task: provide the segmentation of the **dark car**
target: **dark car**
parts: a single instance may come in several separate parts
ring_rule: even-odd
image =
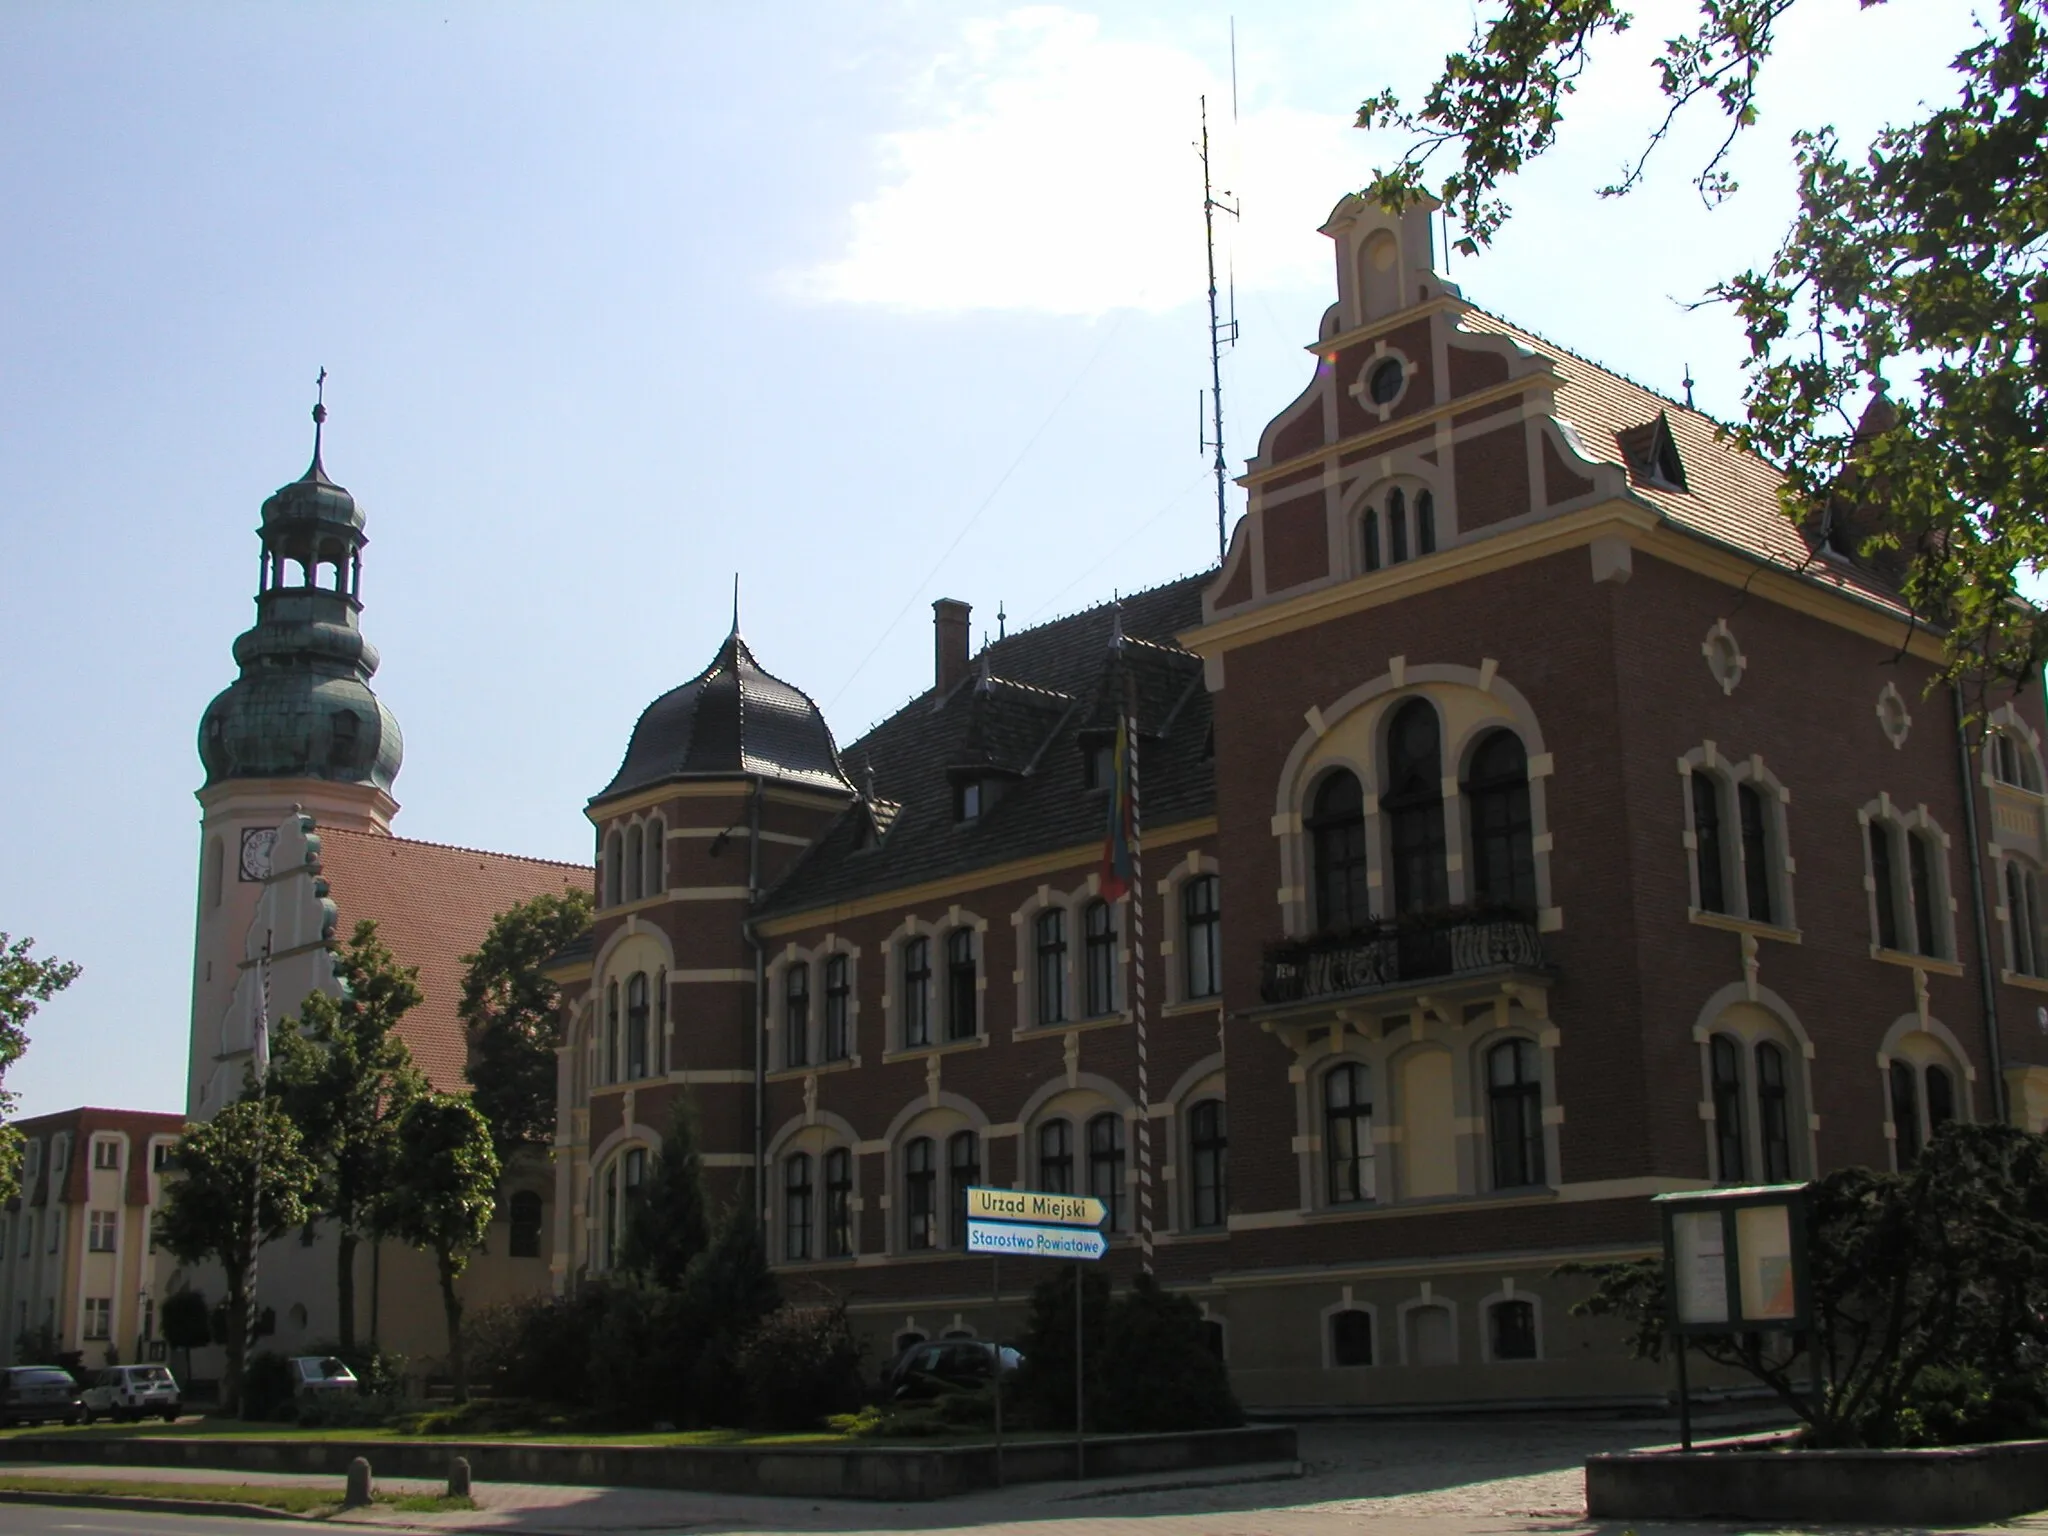
[[[52,1420],[74,1425],[81,1419],[83,1411],[80,1389],[70,1374],[56,1366],[17,1366],[0,1373],[0,1425],[36,1424]]]
[[[949,1392],[970,1391],[986,1386],[994,1372],[999,1347],[987,1341],[950,1339],[913,1345],[902,1352],[885,1371],[882,1382],[883,1396],[890,1401],[912,1401],[932,1398]],[[1023,1359],[1016,1349],[1004,1345],[1000,1350],[1002,1371],[1015,1371]]]

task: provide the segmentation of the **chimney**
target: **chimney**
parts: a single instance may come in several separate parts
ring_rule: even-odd
[[[958,600],[943,597],[933,603],[934,622],[935,690],[944,696],[967,675],[969,668],[969,636],[971,605]]]

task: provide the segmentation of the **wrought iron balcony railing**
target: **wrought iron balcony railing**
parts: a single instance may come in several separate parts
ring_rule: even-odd
[[[1451,912],[1433,916],[1379,921],[1347,932],[1279,942],[1267,946],[1262,964],[1261,999],[1268,1004],[1279,1004],[1501,968],[1541,969],[1545,962],[1536,922],[1529,916],[1510,913]]]

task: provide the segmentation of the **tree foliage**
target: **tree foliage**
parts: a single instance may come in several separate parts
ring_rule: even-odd
[[[377,936],[377,924],[366,919],[335,958],[335,974],[344,989],[339,998],[319,991],[306,996],[297,1019],[286,1019],[277,1027],[268,1087],[300,1130],[319,1177],[311,1213],[335,1223],[338,1338],[344,1354],[355,1347],[354,1259],[359,1240],[374,1233],[379,1201],[397,1174],[397,1125],[408,1107],[428,1089],[397,1029],[401,1018],[422,1000],[415,967],[403,967]]]
[[[701,1155],[697,1145],[694,1109],[687,1096],[677,1098],[660,1151],[624,1216],[618,1267],[666,1290],[680,1290],[692,1262],[706,1249],[711,1237]]]
[[[27,1024],[41,1005],[74,982],[82,970],[76,963],[37,957],[30,953],[35,941],[27,937],[12,941],[7,933],[0,931],[0,1084],[4,1084],[6,1071],[24,1054],[29,1043]],[[14,1109],[16,1097],[0,1086],[0,1205],[19,1195],[20,1133],[4,1120]]]
[[[1121,1433],[1181,1431],[1234,1426],[1243,1422],[1222,1361],[1207,1347],[1199,1308],[1189,1298],[1163,1290],[1152,1276],[1140,1274],[1123,1294],[1112,1296],[1109,1280],[1095,1265],[1082,1270],[1082,1333],[1087,1429]],[[1072,1429],[1075,1403],[1075,1280],[1071,1273],[1056,1273],[1035,1285],[1015,1382],[1015,1398],[1034,1428]]]
[[[475,1250],[482,1244],[494,1214],[500,1167],[486,1122],[466,1096],[434,1093],[418,1098],[407,1109],[397,1125],[398,1171],[379,1208],[380,1228],[433,1255],[442,1296],[448,1336],[448,1362],[458,1403],[468,1399],[462,1331],[462,1303],[455,1286]]]
[[[231,1409],[239,1404],[251,1299],[246,1285],[255,1250],[303,1223],[317,1174],[304,1152],[299,1130],[276,1101],[247,1096],[224,1107],[212,1120],[187,1126],[176,1147],[173,1176],[155,1219],[157,1242],[185,1263],[217,1262],[225,1273],[228,1363],[222,1398]]]
[[[1958,95],[1850,153],[1829,128],[1794,135],[1799,211],[1771,260],[1714,286],[1707,297],[1733,306],[1748,332],[1746,421],[1737,438],[1785,471],[1784,510],[1800,523],[1838,522],[1863,555],[1895,550],[1900,585],[1917,618],[1945,629],[1952,676],[2030,683],[2048,655],[2048,617],[2015,601],[2018,577],[2048,561],[2048,376],[2048,259],[2041,232],[2048,201],[2048,0],[2005,0],[1953,63]],[[1555,142],[1567,103],[1603,34],[1624,32],[1632,18],[1615,0],[1504,0],[1411,111],[1388,89],[1361,105],[1360,126],[1404,128],[1415,137],[1403,159],[1376,175],[1367,193],[1398,208],[1429,191],[1429,162],[1446,149],[1456,162],[1433,186],[1460,220],[1468,254],[1491,242],[1510,212],[1501,185]],[[1797,0],[1703,0],[1698,26],[1667,41],[1655,67],[1668,112],[1610,196],[1630,191],[1679,112],[1703,100],[1724,117],[1727,133],[1694,182],[1710,204],[1737,190],[1726,166],[1734,140],[1758,120],[1757,82],[1773,51],[1775,25]]]
[[[473,1101],[490,1124],[500,1161],[506,1161],[519,1146],[546,1147],[552,1142],[555,1124],[559,991],[540,969],[546,961],[591,928],[592,893],[579,889],[560,894],[545,893],[498,914],[477,951],[462,958],[466,969],[458,1011],[468,1031],[471,1058],[464,1072],[473,1088]]]
[[[2040,1382],[2048,1359],[2048,1137],[1994,1124],[1944,1127],[1907,1175],[1881,1174],[1862,1168],[1841,1169],[1809,1186],[1808,1218],[1810,1299],[1815,1327],[1800,1340],[1776,1332],[1695,1337],[1688,1347],[1761,1382],[1806,1423],[1810,1443],[1828,1447],[1914,1444],[1979,1436],[1996,1417],[2028,1419],[2033,1433],[2048,1426],[2048,1399]],[[1574,1312],[1622,1321],[1636,1356],[1658,1360],[1672,1345],[1661,1262],[1560,1270],[1594,1277],[1597,1289]],[[1811,1388],[1817,1346],[1822,1383],[1818,1398]]]

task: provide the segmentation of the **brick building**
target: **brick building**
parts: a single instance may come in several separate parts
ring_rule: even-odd
[[[779,1264],[842,1294],[877,1348],[912,1335],[1013,1328],[1044,1260],[992,1266],[962,1253],[959,1191],[972,1182],[1100,1193],[1112,1206],[1112,1271],[1136,1267],[1149,1206],[1160,1277],[1200,1301],[1246,1400],[1269,1408],[1609,1397],[1663,1390],[1608,1334],[1572,1318],[1557,1264],[1647,1253],[1653,1193],[1906,1162],[1946,1119],[2048,1118],[2048,959],[2039,907],[2044,838],[2039,694],[1993,699],[1968,729],[1883,561],[1855,553],[1875,510],[1848,507],[1803,530],[1780,515],[1777,477],[1698,414],[1477,309],[1433,270],[1428,211],[1396,216],[1347,198],[1328,221],[1338,276],[1307,389],[1266,428],[1244,479],[1250,502],[1221,569],[970,650],[965,604],[937,603],[932,687],[842,754],[813,702],[761,668],[735,628],[706,671],[645,711],[614,780],[592,800],[602,909],[588,948],[559,960],[567,997],[553,1253],[558,1285],[602,1271],[677,1097],[694,1099],[707,1163],[729,1191],[756,1190]],[[1139,902],[1098,897],[1107,746],[1124,700],[1137,720],[1144,840]]]
[[[78,1355],[89,1365],[163,1357],[156,1320],[161,1295],[149,1226],[160,1197],[164,1161],[184,1126],[181,1116],[91,1107],[16,1122],[23,1139],[20,1194],[0,1214],[0,1326],[4,1326],[8,1359],[17,1363],[52,1363],[61,1355]]]

